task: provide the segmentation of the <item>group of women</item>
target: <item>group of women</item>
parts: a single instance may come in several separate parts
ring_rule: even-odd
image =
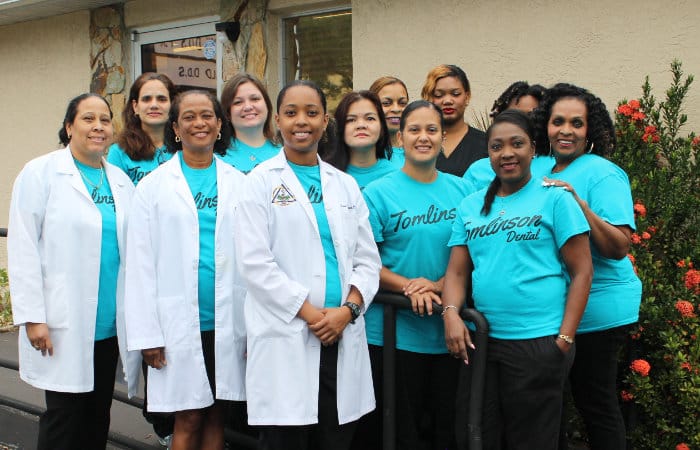
[[[136,392],[139,369],[146,376],[146,418],[173,449],[223,449],[226,410],[231,401],[246,401],[248,422],[258,430],[260,449],[381,449],[383,316],[381,304],[372,303],[378,288],[408,296],[413,309],[397,313],[397,449],[465,448],[459,402],[468,397],[469,358],[476,350],[459,310],[471,302],[490,322],[483,435],[485,449],[553,449],[559,446],[564,386],[568,377],[594,449],[624,448],[625,431],[616,396],[616,364],[626,325],[635,322],[642,288],[626,256],[634,223],[627,175],[604,157],[615,148],[613,125],[603,103],[584,89],[562,83],[550,88],[516,82],[494,103],[492,124],[485,133],[465,123],[464,112],[472,96],[468,77],[458,66],[440,65],[429,72],[419,100],[409,103],[407,87],[396,77],[380,77],[368,90],[346,93],[335,112],[336,136],[326,136],[329,119],[324,92],[309,80],[289,83],[277,95],[274,136],[272,103],[261,81],[242,72],[226,83],[219,102],[210,92],[195,90],[179,92],[165,75],[147,73],[135,80],[115,145],[109,103],[92,93],[71,100],[58,135],[65,148],[28,162],[15,182],[11,204],[8,249],[14,320],[20,327],[20,376],[45,392],[47,409],[40,419],[39,449],[105,448],[109,424],[109,412],[119,352],[131,395]],[[442,315],[434,314],[433,304],[442,305]]]

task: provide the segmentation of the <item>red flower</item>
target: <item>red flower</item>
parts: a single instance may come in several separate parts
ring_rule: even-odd
[[[690,450],[690,448],[687,444],[683,443],[680,443],[676,445],[675,450]]]
[[[633,99],[628,102],[629,107],[630,107],[633,109],[638,110],[640,107],[641,106],[639,101],[635,99]]]
[[[633,394],[627,391],[623,390],[620,393],[621,399],[626,402],[632,401],[634,398]]]
[[[645,134],[655,134],[657,131],[656,127],[652,125],[649,125],[645,127]]]
[[[686,266],[686,262],[685,260],[681,260],[676,263],[677,267],[682,268]]]
[[[700,293],[700,271],[694,269],[690,269],[685,275],[685,284],[686,288],[690,290],[694,290],[696,294]]]
[[[686,370],[689,372],[693,371],[692,370],[692,367],[690,363],[686,362],[682,362],[680,366],[681,368]]]
[[[675,305],[675,307],[683,317],[695,317],[694,308],[693,304],[688,301],[684,300],[678,300]]]
[[[635,264],[636,263],[636,259],[635,259],[634,255],[630,254],[627,254],[628,259],[633,263],[631,264]]]
[[[646,118],[645,114],[641,112],[637,111],[631,115],[633,121],[641,121]]]
[[[700,136],[697,136],[693,138],[692,143],[691,141],[692,146],[696,146],[694,147],[700,146]]]
[[[658,230],[658,228],[654,226],[649,226],[647,229],[648,232],[651,233],[656,233]]]
[[[631,238],[631,242],[634,244],[640,244],[642,241],[640,237],[637,233],[632,233]]]
[[[646,217],[647,212],[646,208],[643,204],[638,202],[634,204],[633,208],[635,215],[638,215],[642,217]]]
[[[630,368],[635,372],[645,377],[649,374],[651,367],[647,361],[643,359],[636,359],[630,364]]]
[[[617,111],[621,114],[628,117],[632,116],[633,112],[632,108],[627,104],[623,104],[618,107]]]
[[[647,232],[646,231],[642,233],[641,238],[645,240],[647,240],[651,239],[651,235]]]

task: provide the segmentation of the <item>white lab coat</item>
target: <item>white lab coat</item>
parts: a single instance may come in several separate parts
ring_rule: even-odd
[[[127,340],[129,351],[164,347],[167,366],[159,370],[148,367],[148,410],[156,412],[166,412],[205,408],[215,401],[207,378],[201,345],[198,302],[199,230],[197,211],[191,191],[183,174],[179,157],[175,156],[155,170],[138,184],[131,211],[127,250],[125,303]],[[242,304],[245,298],[245,291],[234,262],[233,213],[246,176],[215,157],[218,195],[215,235],[215,356],[216,399],[245,400],[245,354],[246,338]]]
[[[19,330],[19,362],[21,379],[40,389],[64,392],[89,392],[93,390],[93,371],[94,339],[99,281],[102,224],[101,215],[86,188],[68,147],[37,158],[27,163],[16,179],[13,189],[8,230],[8,266],[14,323],[20,325],[30,322],[47,324],[54,349],[54,356],[43,356],[31,346],[24,325]],[[107,179],[114,197],[120,264],[117,285],[117,329],[122,363],[131,394],[135,393],[139,369],[138,354],[126,354],[123,317],[124,257],[127,214],[134,189],[132,182],[120,169],[103,160]]]
[[[325,305],[325,260],[314,211],[307,195],[281,151],[278,155],[262,163],[247,175],[246,189],[236,214],[236,233],[246,235],[237,245],[237,257],[248,291],[245,306],[245,316],[248,335],[248,358],[246,378],[249,424],[254,425],[304,425],[318,422],[318,400],[320,341],[297,314],[305,299],[320,309]],[[368,210],[356,182],[349,176],[319,160],[323,200],[338,261],[343,299],[347,297],[352,284],[362,293],[365,308],[370,304],[378,288],[381,263],[368,220]],[[340,425],[355,420],[374,409],[375,404],[363,316],[359,316],[355,324],[348,324],[339,342],[337,374],[337,408]]]

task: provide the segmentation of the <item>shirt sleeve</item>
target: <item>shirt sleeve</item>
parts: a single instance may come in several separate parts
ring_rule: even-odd
[[[548,193],[553,194],[554,200],[552,204],[553,226],[553,232],[558,249],[561,249],[570,238],[576,235],[589,232],[590,228],[583,212],[571,193],[560,188],[548,191]]]
[[[592,187],[589,193],[589,208],[605,221],[616,226],[625,225],[630,226],[633,230],[636,229],[634,218],[633,203],[630,185],[627,176],[620,169],[603,178]]]

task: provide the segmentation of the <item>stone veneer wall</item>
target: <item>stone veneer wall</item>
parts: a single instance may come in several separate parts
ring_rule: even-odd
[[[89,32],[91,44],[90,59],[90,66],[92,73],[90,91],[100,94],[110,103],[114,115],[115,133],[121,129],[121,118],[126,98],[125,93],[126,73],[124,65],[124,54],[123,45],[129,45],[125,40],[126,36],[124,20],[123,4],[117,4],[90,10],[90,25]]]
[[[264,81],[267,64],[267,54],[265,30],[266,26],[268,0],[221,0],[220,17],[222,22],[239,20],[241,24],[241,33],[235,44],[226,39],[223,44],[222,65],[222,80],[226,82],[240,71],[245,71],[254,75]]]

